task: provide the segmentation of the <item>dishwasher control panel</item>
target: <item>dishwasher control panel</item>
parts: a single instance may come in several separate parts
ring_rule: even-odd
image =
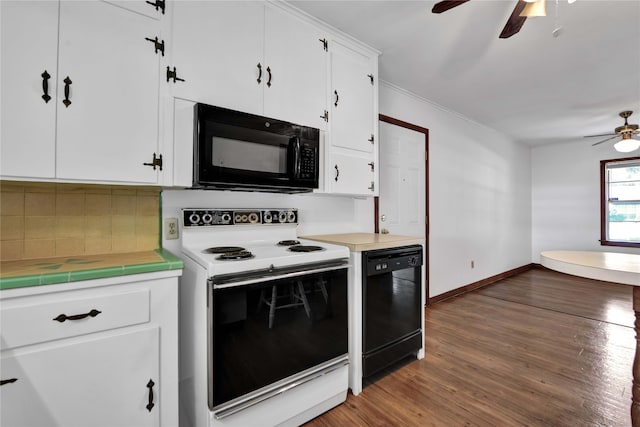
[[[363,257],[364,269],[365,274],[369,276],[388,272],[414,268],[419,267],[423,264],[422,247],[418,245],[404,247],[387,249],[365,252]]]

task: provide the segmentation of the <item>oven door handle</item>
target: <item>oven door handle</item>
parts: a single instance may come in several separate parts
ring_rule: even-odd
[[[343,269],[350,267],[347,259],[326,263],[319,263],[315,265],[306,265],[304,269],[300,270],[301,266],[293,266],[277,268],[273,267],[268,269],[247,272],[222,275],[211,277],[208,281],[213,287],[213,289],[222,289],[246,285],[263,282],[272,279],[284,279],[302,276],[310,274],[321,273]]]
[[[217,421],[276,396],[315,379],[328,374],[349,364],[348,354],[345,354],[301,373],[283,382],[279,382],[270,387],[232,402],[214,409],[214,416]]]

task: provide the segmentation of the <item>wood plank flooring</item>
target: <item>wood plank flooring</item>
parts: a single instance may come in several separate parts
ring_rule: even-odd
[[[356,397],[349,394],[346,402],[309,422],[308,426],[630,426],[632,367],[635,345],[633,326],[632,287],[578,278],[540,268],[536,268],[492,285],[436,304],[426,309],[426,354],[424,359],[410,361],[367,387]]]

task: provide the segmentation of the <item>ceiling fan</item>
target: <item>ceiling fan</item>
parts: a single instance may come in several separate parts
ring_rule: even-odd
[[[519,32],[527,18],[527,17],[546,16],[545,0],[518,0],[518,1],[513,11],[498,38],[508,38]],[[470,0],[445,0],[435,4],[432,9],[432,13],[441,13],[468,2]],[[570,4],[576,0],[569,0]]]
[[[638,124],[629,124],[627,119],[632,115],[633,111],[623,111],[618,114],[624,119],[624,125],[615,128],[614,133],[595,135],[589,135],[584,137],[593,137],[610,136],[610,137],[592,144],[592,146],[598,145],[615,138],[623,138],[615,144],[614,147],[618,152],[630,152],[640,148],[640,141],[632,136],[640,134],[640,133]]]

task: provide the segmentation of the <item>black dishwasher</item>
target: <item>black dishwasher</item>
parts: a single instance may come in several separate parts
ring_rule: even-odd
[[[364,252],[362,257],[363,269],[363,378],[367,378],[400,360],[418,352],[422,345],[421,267],[423,263],[422,245],[407,246]]]

